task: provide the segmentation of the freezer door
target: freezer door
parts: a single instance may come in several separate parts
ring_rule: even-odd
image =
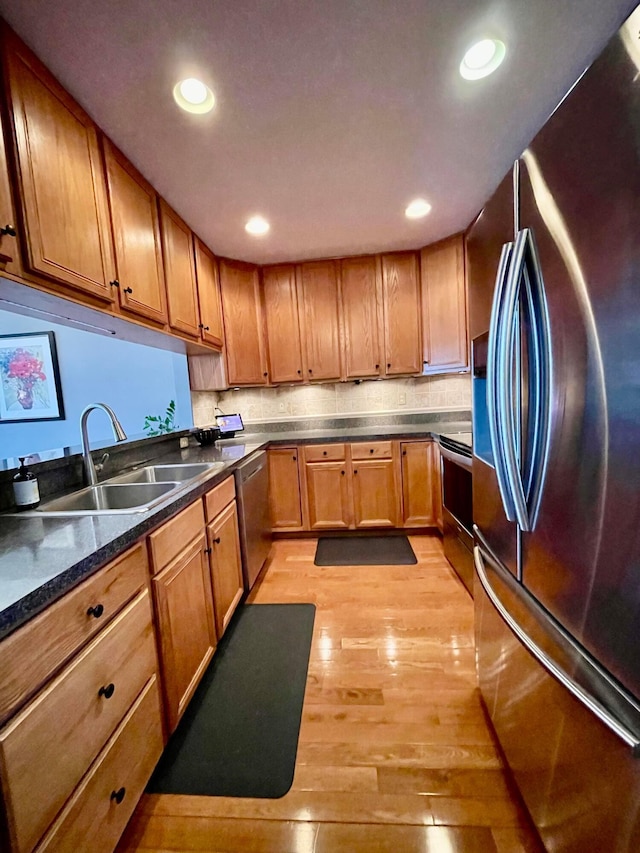
[[[640,15],[637,11],[546,124],[521,159],[520,199],[522,224],[535,233],[547,293],[552,360],[551,434],[547,476],[535,530],[522,536],[522,580],[531,593],[631,692],[640,697],[640,651],[637,640],[640,617],[640,97],[638,36]]]

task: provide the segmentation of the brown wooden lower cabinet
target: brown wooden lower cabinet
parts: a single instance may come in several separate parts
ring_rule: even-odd
[[[405,527],[437,526],[436,491],[436,475],[433,450],[435,441],[422,441],[400,442],[402,469],[403,507],[403,523]]]
[[[352,524],[352,502],[350,489],[348,464],[346,460],[314,463],[309,462],[305,464],[307,491],[309,526],[311,530],[336,529],[348,529]]]
[[[303,526],[299,469],[299,452],[296,446],[269,448],[268,453],[269,487],[271,521],[273,530],[301,530]]]
[[[396,483],[396,462],[391,459],[365,459],[352,461],[352,484],[355,528],[373,527],[397,527],[400,523],[400,506],[399,495]]]
[[[156,615],[156,625],[159,641],[162,675],[165,699],[165,711],[169,732],[174,730],[213,655],[216,645],[211,582],[207,557],[205,532],[203,531],[164,569],[152,578]]]
[[[207,536],[213,595],[215,620],[218,639],[222,637],[235,610],[242,597],[244,591],[239,540],[239,531],[236,501],[234,499],[207,527]]]

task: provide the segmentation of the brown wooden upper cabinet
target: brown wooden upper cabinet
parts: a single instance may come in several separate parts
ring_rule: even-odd
[[[407,374],[417,374],[422,372],[422,360],[420,325],[420,290],[418,256],[416,252],[400,252],[382,255],[382,280],[384,323],[384,350],[385,354],[384,371],[387,376]]]
[[[272,383],[285,382],[300,382],[304,380],[295,273],[295,266],[291,264],[263,267],[262,272],[266,328],[269,358],[270,378]]]
[[[424,373],[440,373],[450,370],[460,370],[468,367],[468,352],[464,241],[463,235],[458,235],[422,249],[421,256],[423,348]]]
[[[167,310],[158,213],[157,196],[155,190],[112,143],[103,138],[116,262],[117,276],[116,281],[121,309],[160,324],[167,323]]]
[[[164,200],[160,198],[159,203],[161,236],[169,320],[170,327],[180,333],[193,338],[200,338],[195,264],[192,232],[186,224],[169,206]]]
[[[379,283],[381,274],[380,256],[344,258],[340,262],[340,299],[342,311],[344,343],[344,370],[346,379],[364,378],[380,375],[382,363],[380,341]]]
[[[337,261],[330,261],[307,262],[298,266],[298,270],[301,328],[305,363],[303,368],[309,381],[330,380],[339,380],[341,376],[341,364],[338,301]]]
[[[224,346],[224,332],[217,260],[213,254],[199,238],[195,237],[194,240],[198,297],[200,313],[200,332],[203,342],[210,344],[219,349]]]
[[[4,28],[5,68],[10,116],[13,122],[18,192],[15,197],[20,207],[25,233],[24,260],[26,269],[108,303],[115,299],[109,282],[115,276],[105,181],[96,127],[89,117],[58,83],[37,58],[8,28]],[[16,224],[1,222],[2,227]]]
[[[0,121],[0,271],[21,277],[23,273],[21,262],[16,212],[13,200],[7,155],[7,147],[9,135]]]
[[[256,265],[221,258],[219,265],[220,269],[220,280],[226,344],[227,381],[230,386],[241,385],[263,385],[268,383],[268,376],[259,283],[259,271]]]

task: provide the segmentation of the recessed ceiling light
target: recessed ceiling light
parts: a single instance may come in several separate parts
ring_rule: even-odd
[[[496,39],[483,39],[470,47],[465,54],[459,68],[462,78],[470,80],[476,80],[487,76],[497,69],[504,59],[506,52],[505,43]]]
[[[405,215],[409,218],[414,219],[426,216],[431,210],[431,205],[426,200],[418,198],[412,201],[405,210]]]
[[[174,99],[181,108],[186,111],[197,114],[203,114],[212,110],[215,104],[215,98],[212,91],[202,82],[195,78],[188,78],[178,82],[174,87],[173,92]]]
[[[261,216],[257,215],[250,218],[245,225],[245,230],[250,234],[256,236],[261,236],[267,233],[270,228],[269,223]]]

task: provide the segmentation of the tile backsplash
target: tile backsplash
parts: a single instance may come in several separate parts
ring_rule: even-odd
[[[256,388],[233,390],[222,392],[192,392],[193,419],[196,427],[213,423],[216,405],[228,413],[239,412],[246,423],[334,416],[396,414],[408,414],[415,412],[469,410],[471,406],[471,379],[469,374],[453,374],[441,376],[372,380],[303,386],[281,386],[274,388]]]

